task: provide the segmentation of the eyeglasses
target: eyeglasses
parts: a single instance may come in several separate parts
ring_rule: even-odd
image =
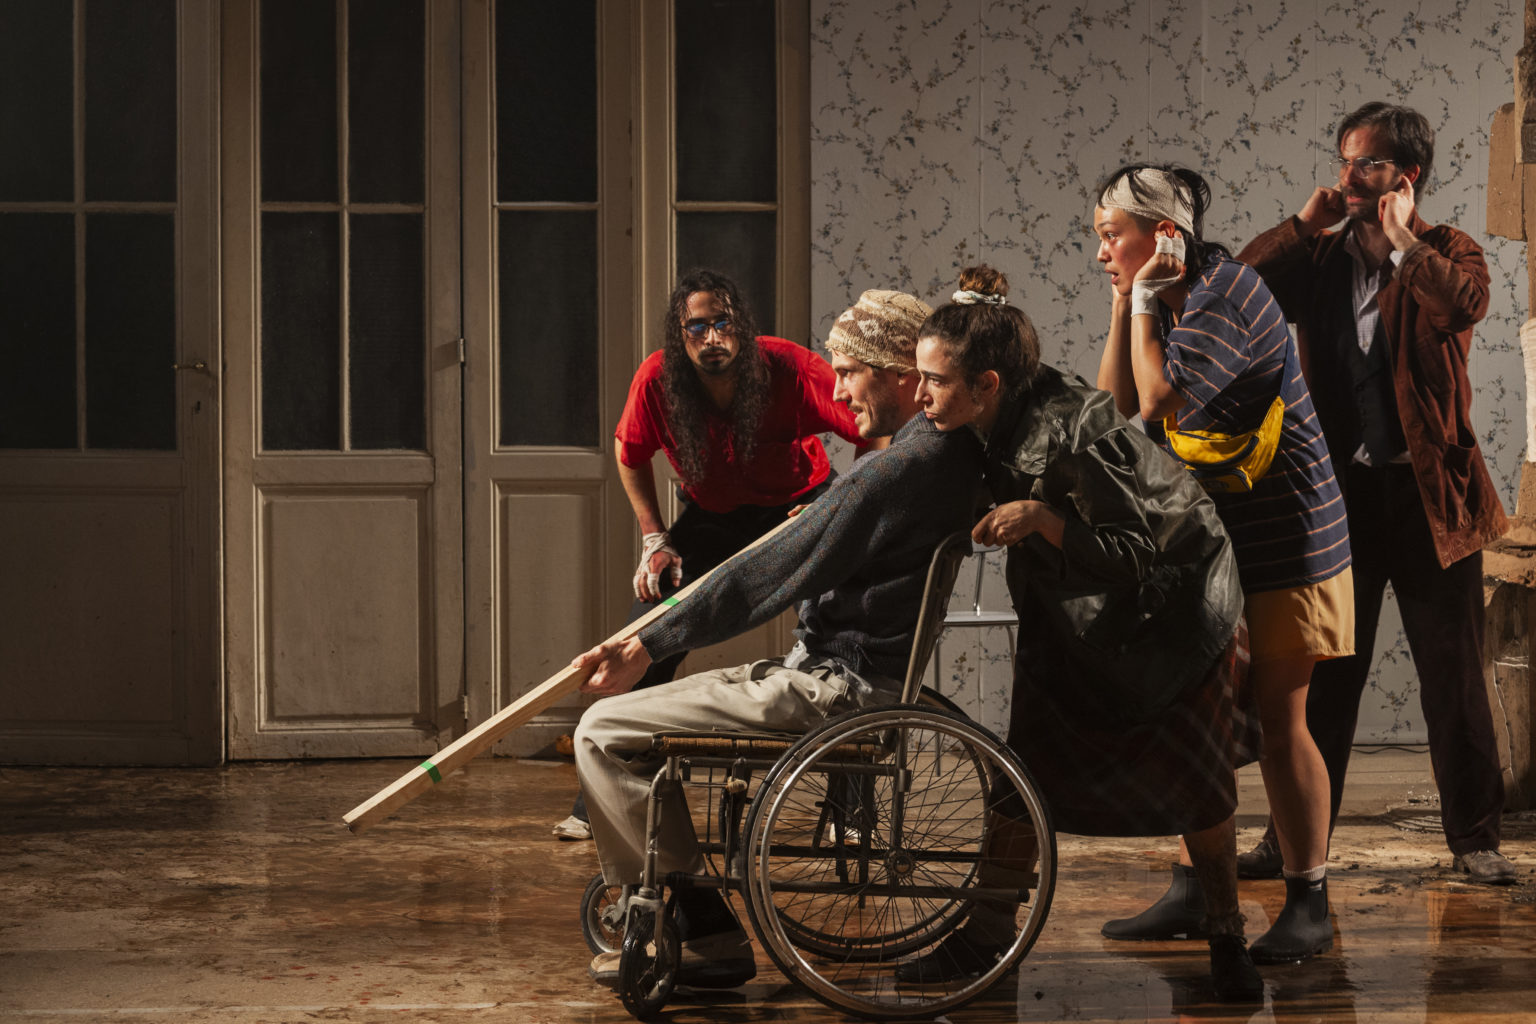
[[[1339,176],[1344,177],[1352,170],[1356,172],[1363,177],[1370,175],[1383,165],[1396,164],[1394,160],[1387,158],[1358,157],[1352,160],[1339,158],[1335,160],[1333,165]]]
[[[728,317],[721,317],[714,320],[703,319],[687,321],[683,325],[684,330],[693,338],[704,338],[712,328],[719,336],[732,333],[732,320]]]

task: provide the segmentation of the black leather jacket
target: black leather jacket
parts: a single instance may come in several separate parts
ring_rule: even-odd
[[[1085,710],[1127,724],[1149,720],[1204,675],[1230,641],[1240,619],[1244,602],[1230,540],[1211,501],[1185,470],[1117,412],[1110,395],[1046,366],[1032,388],[1003,409],[987,441],[985,478],[997,504],[1029,498],[1047,503],[1067,518],[1060,550],[1034,534],[1008,550],[1007,581],[1020,622],[1019,660],[1026,670],[1033,664],[1071,667],[1076,678],[1051,681]]]

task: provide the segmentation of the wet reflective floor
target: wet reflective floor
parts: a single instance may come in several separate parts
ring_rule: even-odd
[[[240,764],[210,770],[0,768],[0,1021],[341,1022],[604,1022],[630,1019],[613,993],[590,982],[577,917],[580,893],[597,868],[591,843],[556,843],[547,829],[568,811],[576,780],[569,763],[482,759],[361,837],[347,833],[340,816],[410,767],[401,761]],[[1171,846],[1157,841],[1059,838],[1060,874],[1049,921],[1018,973],[986,998],[948,1016],[949,1021],[1536,1021],[1536,815],[1510,816],[1504,848],[1521,872],[1518,886],[1495,890],[1459,881],[1428,810],[1405,805],[1393,813],[1347,819],[1336,835],[1329,877],[1337,935],[1334,952],[1304,965],[1264,968],[1266,1003],[1236,1011],[1210,1001],[1204,943],[1111,943],[1097,934],[1103,920],[1136,911],[1164,889]],[[739,992],[675,999],[659,1018],[676,1023],[845,1020],[775,974],[760,953],[758,978]],[[1261,933],[1283,901],[1280,881],[1241,883],[1250,938]],[[1240,846],[1252,845],[1263,810],[1245,801]]]

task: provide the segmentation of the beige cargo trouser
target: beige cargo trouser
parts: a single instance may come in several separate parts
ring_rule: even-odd
[[[586,711],[575,733],[575,757],[604,876],[610,886],[640,882],[644,862],[647,794],[663,760],[650,752],[655,733],[678,731],[731,733],[761,731],[805,732],[842,713],[866,705],[893,702],[900,686],[891,680],[862,678],[829,661],[799,661],[800,668],[785,667],[785,660],[798,661],[793,655],[784,660],[766,660],[731,668],[701,672],[670,683],[602,699]],[[659,793],[661,824],[658,840],[658,872],[703,872],[704,864],[687,806],[677,785]]]

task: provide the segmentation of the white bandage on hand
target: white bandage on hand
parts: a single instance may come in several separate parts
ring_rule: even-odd
[[[649,570],[652,556],[658,552],[662,552],[671,556],[674,560],[670,568],[671,583],[675,586],[680,584],[682,576],[682,558],[671,543],[669,534],[665,531],[643,534],[643,546],[641,558],[633,579],[633,586],[636,597],[642,600],[647,598],[646,589],[652,595],[660,595],[659,586],[660,574]]]
[[[1133,282],[1131,298],[1131,315],[1156,315],[1158,311],[1157,306],[1157,294],[1163,290],[1176,284],[1181,280],[1182,274],[1165,278],[1141,280]],[[1181,233],[1170,236],[1159,233],[1156,237],[1156,255],[1170,255],[1182,265],[1186,254],[1186,243]]]

